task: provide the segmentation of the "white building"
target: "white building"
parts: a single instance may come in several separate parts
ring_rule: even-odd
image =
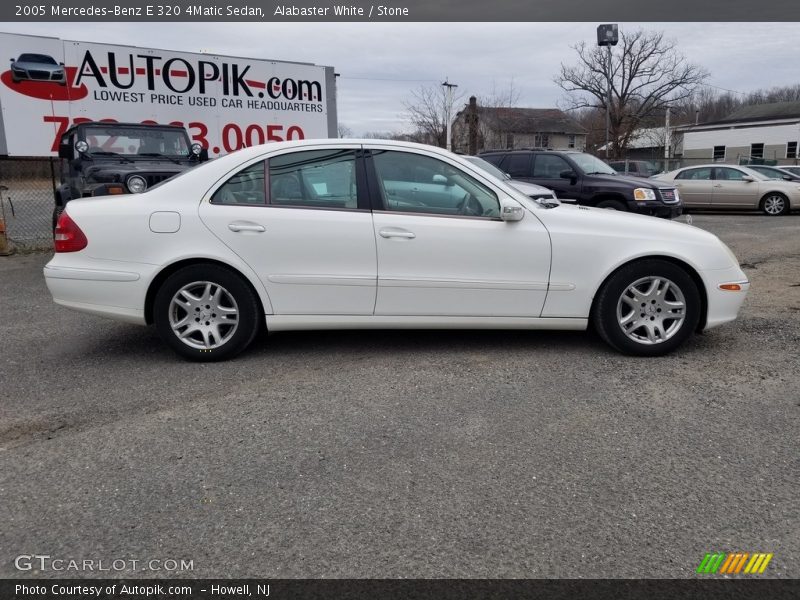
[[[798,164],[798,142],[800,138],[800,102],[782,102],[776,103],[744,106],[724,119],[716,122],[675,127],[673,131],[674,156],[686,159],[699,159],[730,163],[759,159],[775,161],[779,164]]]

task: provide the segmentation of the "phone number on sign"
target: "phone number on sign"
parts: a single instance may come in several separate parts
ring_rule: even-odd
[[[209,130],[207,125],[202,122],[194,122],[184,123],[180,121],[171,121],[170,125],[186,127],[193,141],[201,144],[205,148],[216,154],[223,152],[229,153],[243,148],[265,143],[294,140],[301,140],[305,138],[305,134],[302,128],[296,125],[288,126],[277,124],[254,124],[242,125],[235,123],[228,123],[222,126],[221,135],[221,146],[210,147],[208,136]],[[70,118],[65,116],[53,116],[43,116],[44,123],[55,123],[57,130],[51,148],[53,152],[57,151],[60,138],[71,125],[96,121],[92,119],[83,117]],[[116,119],[107,118],[98,120],[102,122],[116,123]],[[145,120],[141,123],[156,125],[157,121]]]

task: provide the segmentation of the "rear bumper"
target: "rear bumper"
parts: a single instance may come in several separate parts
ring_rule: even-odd
[[[117,270],[58,266],[56,256],[43,270],[46,284],[55,303],[78,311],[137,324],[145,324],[144,303],[148,278],[148,273],[126,270]],[[125,267],[131,267],[130,263],[126,263]]]

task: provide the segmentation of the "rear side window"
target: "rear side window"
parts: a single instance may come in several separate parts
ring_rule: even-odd
[[[711,168],[698,168],[696,169],[689,169],[682,172],[677,175],[674,179],[687,180],[711,180]]]
[[[265,182],[264,178],[265,170],[263,161],[248,167],[237,173],[225,182],[214,194],[211,199],[213,204],[236,205],[265,205]]]
[[[290,153],[269,159],[269,205],[339,209],[357,209],[356,159],[354,150],[317,150]]]

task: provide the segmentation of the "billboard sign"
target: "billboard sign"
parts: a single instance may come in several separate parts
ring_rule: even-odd
[[[0,130],[0,154],[16,156],[51,156],[57,154],[57,140],[70,125],[81,122],[96,121],[177,124],[185,127],[193,139],[208,148],[211,158],[240,148],[272,141],[336,137],[335,85],[333,68],[310,64],[241,58],[64,40],[43,37],[0,33],[0,43],[8,66],[0,66],[0,107],[2,111],[2,126]]]

